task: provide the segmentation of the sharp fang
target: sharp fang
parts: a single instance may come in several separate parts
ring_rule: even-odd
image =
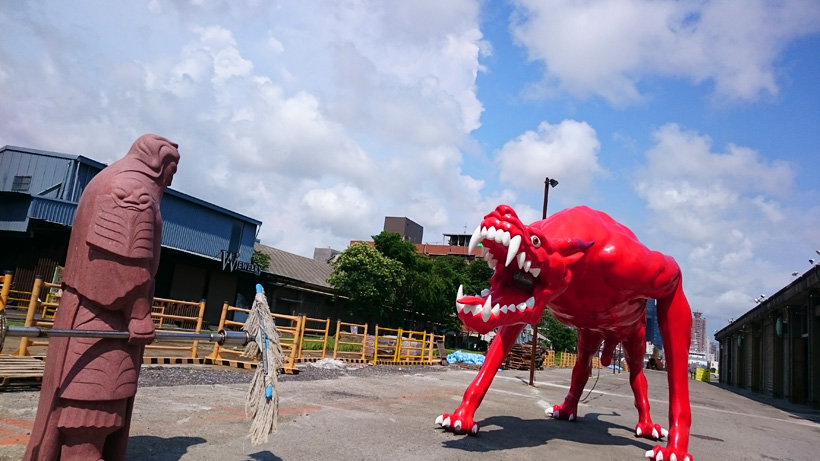
[[[527,307],[526,303],[520,303],[517,307],[520,312],[524,312],[527,308]]]
[[[521,235],[516,235],[510,239],[509,244],[507,251],[507,256],[506,260],[505,267],[509,265],[516,256],[518,252],[521,242]]]
[[[464,309],[465,305],[461,303],[457,302],[456,303],[457,311],[458,313],[462,313]]]
[[[488,296],[487,300],[486,300],[481,312],[483,321],[486,322],[488,321],[492,313],[492,307],[491,296]]]
[[[456,298],[457,300],[460,299],[464,296],[463,293],[463,285],[460,285],[457,292],[457,296]]]
[[[483,297],[487,297],[490,293],[490,290],[485,288],[485,289],[482,290],[480,294],[482,298]]]
[[[469,253],[473,252],[477,246],[477,244],[481,241],[481,237],[482,231],[480,223],[472,235],[470,240],[468,249]]]
[[[482,307],[481,305],[472,305],[471,310],[471,312],[474,317],[479,315],[481,313]],[[465,311],[467,308],[468,307],[465,307]]]
[[[523,269],[525,272],[529,272],[531,268],[531,261],[526,261]]]
[[[511,240],[511,237],[509,232],[505,231],[503,231],[501,243],[505,246],[508,246]]]
[[[525,261],[526,259],[526,255],[524,252],[520,252],[517,257],[518,267],[520,269],[522,269]]]
[[[536,278],[540,275],[541,269],[537,268],[531,268],[530,271],[531,275]]]
[[[495,304],[492,308],[492,311],[491,311],[494,316],[498,316],[500,311],[500,306],[499,304]]]
[[[531,297],[525,301],[526,306],[529,308],[533,308],[534,306],[535,301],[534,297]]]

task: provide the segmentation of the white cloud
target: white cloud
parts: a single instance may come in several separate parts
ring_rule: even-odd
[[[787,44],[801,37],[820,31],[820,3],[800,0],[773,2],[762,0],[737,1],[733,0],[696,1],[658,0],[609,0],[582,2],[567,0],[542,1],[534,0],[515,0],[516,10],[511,25],[512,37],[527,50],[530,59],[545,64],[542,93],[557,87],[576,96],[599,95],[617,106],[641,99],[640,82],[654,76],[682,78],[695,83],[712,82],[719,97],[740,100],[755,100],[763,94],[778,94],[776,61]]]
[[[475,0],[385,3],[375,1],[310,4],[251,2],[152,2],[131,8],[96,3],[92,12],[82,3],[70,8],[58,2],[43,8],[0,8],[4,36],[15,35],[15,41],[0,41],[0,122],[4,127],[0,142],[83,155],[108,163],[122,156],[137,136],[153,131],[179,143],[182,157],[174,188],[263,221],[260,237],[265,243],[310,256],[314,246],[346,247],[349,241],[378,233],[385,215],[404,214],[425,226],[426,235],[439,241],[441,232],[454,231],[476,216],[484,180],[463,173],[462,149],[475,149],[468,135],[478,127],[483,108],[476,95],[476,75],[482,70],[478,58],[489,49],[479,29],[479,4]]]
[[[715,152],[709,137],[668,124],[653,132],[654,146],[646,152],[647,165],[636,173],[634,188],[653,213],[650,219],[649,246],[676,257],[683,270],[684,286],[693,309],[701,311],[721,325],[726,318],[736,317],[752,307],[751,300],[762,292],[771,294],[787,283],[793,269],[774,262],[792,259],[798,261],[798,255],[812,243],[799,234],[817,224],[797,210],[795,202],[794,168],[785,162],[767,160],[751,149],[730,144],[721,152]]]
[[[555,126],[542,121],[536,131],[529,130],[504,145],[497,154],[496,160],[501,181],[516,189],[531,191],[542,190],[545,177],[558,178],[562,185],[562,189],[571,194],[586,192],[590,187],[594,178],[606,174],[598,162],[600,143],[595,132],[589,124],[572,120],[565,120]]]

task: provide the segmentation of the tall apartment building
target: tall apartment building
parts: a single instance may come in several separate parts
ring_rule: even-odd
[[[660,349],[663,349],[663,344],[658,323],[657,314],[657,301],[654,299],[648,299],[646,306],[646,340]]]
[[[699,353],[706,354],[708,345],[706,335],[706,319],[703,317],[701,312],[693,312],[693,319],[691,333],[690,351]]]

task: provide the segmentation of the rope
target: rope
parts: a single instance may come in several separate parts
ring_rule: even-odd
[[[269,308],[261,285],[257,285],[257,293],[245,324],[243,330],[247,331],[254,340],[247,344],[242,356],[255,358],[261,354],[261,359],[253,378],[246,399],[245,410],[252,418],[249,436],[253,445],[257,445],[268,442],[268,434],[276,433],[279,402],[278,381],[279,370],[284,366],[284,357],[275,323],[271,317]]]
[[[579,402],[584,403],[585,403],[589,397],[589,396],[594,389],[597,384],[598,380],[600,376],[600,368],[598,368],[598,371],[595,382],[594,382],[592,387],[589,390],[586,396]]]

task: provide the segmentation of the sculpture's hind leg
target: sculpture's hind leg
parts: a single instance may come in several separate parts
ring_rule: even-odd
[[[656,446],[645,455],[656,460],[670,460],[673,454],[678,461],[685,461],[694,459],[687,451],[691,419],[691,413],[689,401],[688,351],[690,344],[692,317],[691,310],[682,290],[682,283],[679,279],[672,294],[658,299],[658,319],[666,355],[669,392],[669,437],[667,447]]]
[[[545,410],[546,414],[558,419],[563,419],[572,421],[576,419],[577,415],[577,406],[589,377],[591,370],[591,359],[600,347],[603,340],[603,335],[599,333],[581,329],[579,332],[577,343],[578,354],[575,366],[573,368],[570,385],[570,389],[562,405],[555,405]]]
[[[651,420],[647,381],[643,371],[643,360],[646,346],[645,333],[645,325],[641,324],[634,332],[627,335],[622,344],[624,353],[629,370],[629,378],[634,397],[639,420],[635,428],[636,436],[657,440],[666,435],[667,431],[658,424],[653,424]]]

